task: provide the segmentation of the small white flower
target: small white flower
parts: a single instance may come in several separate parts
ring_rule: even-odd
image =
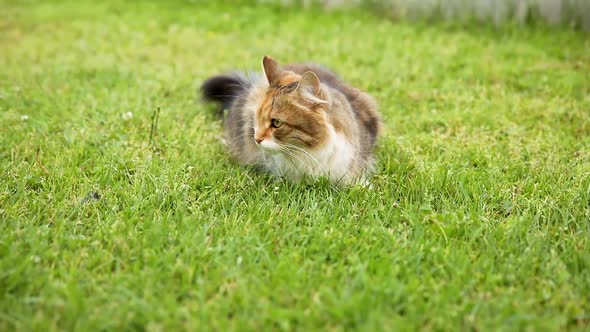
[[[133,113],[131,112],[125,112],[127,113],[123,113],[122,116],[123,120],[128,120],[132,119],[133,115]]]
[[[27,121],[29,118],[29,116],[27,115],[22,115],[21,117],[21,121]]]

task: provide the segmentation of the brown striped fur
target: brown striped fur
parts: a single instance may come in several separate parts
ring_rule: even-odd
[[[374,99],[367,94],[345,83],[330,71],[319,66],[310,64],[295,64],[282,67],[270,57],[263,57],[263,77],[249,80],[233,77],[225,85],[218,83],[229,76],[216,76],[205,82],[202,89],[206,98],[232,105],[224,122],[224,138],[230,153],[239,163],[259,165],[277,175],[296,180],[304,176],[318,177],[327,176],[335,183],[350,183],[365,179],[374,168],[373,152],[382,122]],[[228,97],[214,91],[234,91],[235,95]]]

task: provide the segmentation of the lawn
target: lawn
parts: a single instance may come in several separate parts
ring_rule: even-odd
[[[590,327],[590,35],[562,29],[414,23],[395,23],[362,11],[332,12],[197,1],[0,1],[0,331],[105,330],[303,330],[586,330]],[[231,163],[220,142],[221,126],[212,108],[197,99],[197,87],[206,77],[231,69],[258,70],[265,53],[284,63],[310,60],[327,65],[351,83],[371,93],[379,102],[386,126],[377,151],[379,163],[371,187],[332,187],[329,183],[291,184]]]

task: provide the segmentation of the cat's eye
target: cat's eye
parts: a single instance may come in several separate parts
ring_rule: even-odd
[[[272,119],[271,122],[271,126],[274,128],[278,128],[282,126],[283,122],[280,120],[276,119]]]

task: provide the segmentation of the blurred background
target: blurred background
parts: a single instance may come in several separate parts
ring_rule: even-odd
[[[287,6],[293,5],[320,6],[330,9],[341,8],[367,7],[375,12],[393,19],[424,20],[470,21],[474,20],[491,23],[499,26],[507,23],[532,24],[541,22],[556,26],[561,25],[590,31],[590,0],[259,0],[263,3],[280,3]]]

